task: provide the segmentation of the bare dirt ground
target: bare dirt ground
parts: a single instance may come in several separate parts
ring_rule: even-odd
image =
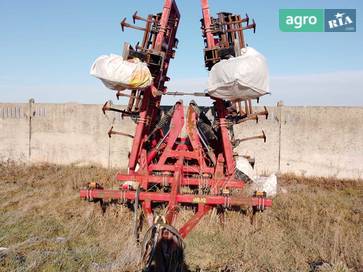
[[[217,220],[208,215],[186,239],[186,263],[191,271],[314,271],[314,266],[320,267],[320,271],[363,271],[363,196],[362,181],[346,181],[330,179],[302,178],[287,175],[280,177],[280,187],[287,191],[278,195],[274,200],[273,208],[257,216],[257,225],[251,225],[248,217],[235,213],[228,213],[224,227],[219,224]],[[30,167],[8,164],[0,164],[0,249],[0,271],[136,271],[139,251],[131,235],[132,215],[127,208],[112,207],[103,215],[99,205],[79,200],[78,191],[88,181],[98,181],[113,186],[115,172],[95,167],[64,167],[48,165]],[[186,217],[189,212],[182,212],[180,218]]]

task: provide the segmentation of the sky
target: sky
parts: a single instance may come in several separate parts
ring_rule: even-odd
[[[137,10],[142,15],[160,12],[163,5],[163,0],[105,0],[101,1],[83,0],[64,0],[60,1],[38,0],[0,0],[0,102],[24,102],[33,97],[37,103],[55,103],[72,102],[100,104],[109,99],[115,100],[114,93],[104,87],[99,80],[89,75],[89,70],[93,62],[98,56],[106,54],[121,54],[124,41],[133,44],[142,39],[142,32],[134,30],[121,31],[120,22],[126,16],[131,23],[132,14]],[[363,32],[363,1],[354,0],[288,0],[263,1],[259,0],[210,0],[209,4],[213,15],[221,11],[225,11],[248,15],[256,20],[257,26],[256,34],[245,32],[248,45],[255,48],[267,58],[270,70],[271,94],[261,100],[262,104],[273,105],[282,100],[285,105],[298,106],[363,106]],[[198,0],[177,0],[182,19],[178,31],[179,47],[169,70],[170,81],[167,85],[170,91],[182,91],[193,92],[202,91],[207,88],[208,72],[204,67],[203,58],[203,42],[200,29],[201,8]],[[283,8],[350,8],[357,9],[357,32],[349,33],[288,33],[279,31],[279,10]],[[164,104],[170,104],[179,98],[168,98],[163,99]]]

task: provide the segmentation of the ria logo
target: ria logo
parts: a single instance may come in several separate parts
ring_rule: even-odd
[[[355,32],[356,30],[356,10],[354,9],[326,9],[325,12],[325,31],[328,32]]]
[[[329,27],[330,28],[334,28],[347,25],[350,24],[354,23],[353,22],[349,16],[342,17],[346,14],[344,13],[338,13],[335,15],[336,19],[337,20],[332,20],[328,21]]]

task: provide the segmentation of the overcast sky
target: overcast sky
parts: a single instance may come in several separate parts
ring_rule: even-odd
[[[93,61],[102,54],[121,54],[122,45],[126,41],[134,44],[141,39],[142,32],[129,30],[122,34],[119,24],[123,17],[130,17],[137,9],[141,15],[158,12],[162,7],[162,0],[135,0],[131,1],[111,0],[106,1],[72,0],[55,1],[35,0],[0,0],[0,102],[26,102],[31,96],[38,102],[61,102],[102,103],[106,100],[115,99],[112,92],[106,89],[100,81],[89,76],[89,69]],[[263,104],[273,105],[281,99],[288,105],[310,105],[363,106],[363,56],[362,13],[363,1],[314,0],[296,1],[269,1],[209,0],[213,14],[222,11],[230,11],[243,14],[248,13],[251,18],[255,18],[257,23],[257,34],[248,33],[246,37],[247,43],[265,55],[269,63],[271,78],[271,94],[262,99]],[[205,90],[208,74],[203,65],[203,43],[200,31],[200,22],[201,14],[199,1],[179,0],[178,3],[182,18],[178,34],[179,42],[176,59],[172,61],[169,75],[172,79],[168,86],[171,91],[200,91]],[[284,33],[279,31],[278,12],[280,8],[357,8],[357,33]],[[163,100],[167,104],[172,103],[175,99],[169,97]]]

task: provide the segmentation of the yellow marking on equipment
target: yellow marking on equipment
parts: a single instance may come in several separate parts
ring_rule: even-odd
[[[194,197],[192,202],[195,203],[206,203],[206,201],[207,203],[206,198],[200,197]]]

